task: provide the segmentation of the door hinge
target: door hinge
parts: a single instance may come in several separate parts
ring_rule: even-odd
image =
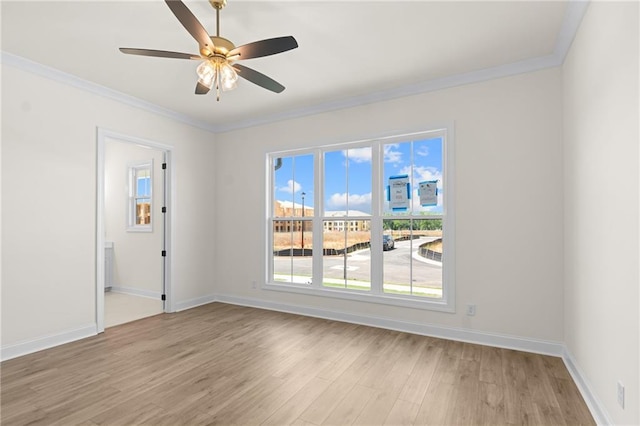
[[[162,213],[166,213],[167,212],[167,208],[166,207],[162,207]]]
[[[166,300],[166,294],[162,294],[161,296],[161,300],[164,301]]]
[[[162,163],[162,168],[163,170],[167,168],[167,163]]]
[[[166,257],[167,252],[165,251],[167,250],[162,250],[161,255],[164,257]]]

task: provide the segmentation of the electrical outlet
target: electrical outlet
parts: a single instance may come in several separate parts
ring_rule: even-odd
[[[252,288],[255,289],[257,288],[257,283],[254,279],[252,282]]]
[[[617,386],[617,400],[620,407],[624,409],[624,397],[625,391],[624,386],[622,382],[618,381]]]
[[[466,308],[466,312],[467,316],[475,316],[476,312],[476,305],[474,304],[467,304]]]

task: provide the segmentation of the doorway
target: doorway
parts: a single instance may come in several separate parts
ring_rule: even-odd
[[[96,325],[98,333],[103,332],[105,328],[164,312],[171,312],[170,283],[169,277],[170,249],[170,172],[171,147],[147,140],[98,129],[98,177],[96,259]]]

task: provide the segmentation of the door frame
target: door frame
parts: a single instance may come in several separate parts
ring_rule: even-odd
[[[96,316],[96,333],[103,333],[105,328],[104,307],[105,272],[104,262],[105,256],[105,172],[105,149],[107,140],[111,139],[163,151],[167,166],[165,171],[164,186],[164,204],[167,208],[164,219],[164,239],[166,254],[163,269],[164,293],[166,297],[164,304],[164,312],[175,312],[174,300],[172,288],[174,249],[173,251],[174,208],[175,208],[172,195],[175,188],[175,175],[172,162],[173,156],[173,146],[163,144],[153,141],[108,130],[97,126],[97,171],[96,182],[97,186],[96,231],[96,296],[95,300]]]

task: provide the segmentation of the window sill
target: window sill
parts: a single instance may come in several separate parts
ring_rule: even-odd
[[[137,233],[149,233],[153,232],[153,230],[152,226],[140,226],[138,227],[128,227],[126,231],[128,232]]]
[[[363,291],[341,289],[312,287],[308,285],[300,284],[296,285],[292,284],[267,283],[262,286],[262,289],[273,291],[278,291],[310,295],[324,297],[329,297],[368,303],[372,303],[418,309],[451,313],[455,313],[455,306],[451,306],[444,298],[439,300],[427,298],[423,300],[418,300],[414,298],[408,298],[401,295],[364,293]]]

